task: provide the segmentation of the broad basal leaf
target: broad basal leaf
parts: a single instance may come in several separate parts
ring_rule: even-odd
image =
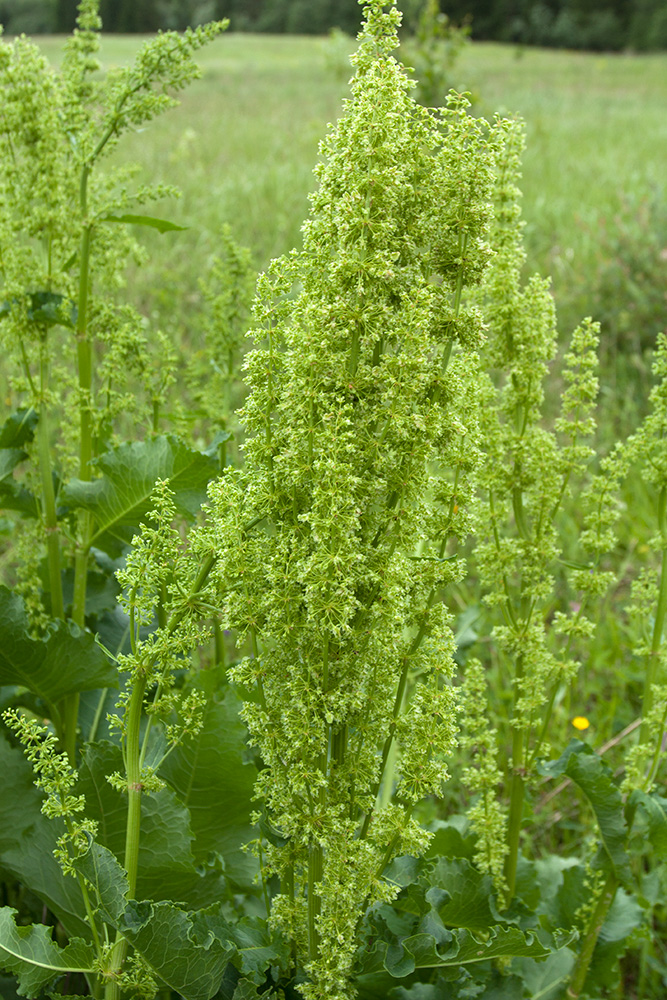
[[[554,778],[566,775],[579,787],[589,801],[595,813],[604,847],[616,875],[621,882],[628,883],[631,877],[628,855],[626,851],[627,829],[623,812],[623,804],[620,792],[613,780],[612,773],[607,764],[588,745],[573,739],[559,759],[538,765],[539,773]]]
[[[58,976],[68,972],[89,973],[93,971],[95,955],[92,945],[75,938],[64,948],[60,948],[52,939],[52,928],[42,924],[23,926],[17,926],[14,919],[16,911],[9,907],[2,907],[0,911],[0,968],[17,976],[19,984],[19,993],[33,998]]]
[[[91,635],[70,622],[59,621],[51,624],[44,638],[34,639],[29,635],[29,622],[22,599],[5,587],[0,587],[0,684],[6,685],[17,684],[25,687],[52,705],[66,695],[84,690],[117,686],[117,672]]]
[[[95,522],[92,544],[107,551],[116,550],[129,542],[133,533],[151,508],[151,494],[158,479],[168,479],[178,513],[189,519],[194,518],[206,498],[207,483],[218,473],[217,464],[212,458],[191,449],[174,436],[157,436],[147,440],[121,445],[103,454],[95,465],[101,477],[89,482],[71,480],[61,492],[60,499],[63,504],[90,510]]]
[[[498,923],[501,918],[494,904],[493,884],[490,877],[476,870],[465,858],[439,858],[436,863],[424,876],[432,886],[426,892],[425,897],[439,917],[443,925],[449,927],[463,927],[473,930],[484,930]]]

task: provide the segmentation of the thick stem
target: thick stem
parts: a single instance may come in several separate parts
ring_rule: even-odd
[[[84,481],[90,480],[90,464],[93,452],[91,400],[92,378],[92,353],[87,334],[87,318],[90,260],[91,228],[87,221],[87,185],[90,167],[84,166],[81,179],[80,204],[83,227],[80,245],[78,305],[76,334],[79,393],[79,418],[80,430],[79,453],[79,478]],[[75,556],[72,614],[73,621],[83,629],[85,621],[85,615],[88,561],[92,521],[90,513],[81,509],[78,514],[77,542]],[[80,694],[76,693],[65,699],[64,712],[72,753],[75,746]]]
[[[511,901],[515,890],[519,848],[523,813],[525,764],[524,760],[525,744],[525,733],[523,728],[515,727],[513,731],[512,744],[512,775],[510,795],[510,805],[507,830],[507,844],[508,852],[505,864],[505,876],[508,888],[506,899],[507,906]],[[514,686],[514,703],[513,718],[517,719],[517,711],[524,671],[523,657],[517,656]]]
[[[125,753],[128,794],[128,809],[126,829],[124,865],[127,873],[128,882],[127,899],[135,898],[136,890],[140,838],[142,786],[141,781],[141,762],[140,730],[143,702],[147,682],[143,677],[135,681],[129,706]],[[107,972],[108,979],[105,990],[105,1000],[119,1000],[120,994],[118,979],[128,953],[129,945],[127,941],[119,932],[116,937],[111,964]]]

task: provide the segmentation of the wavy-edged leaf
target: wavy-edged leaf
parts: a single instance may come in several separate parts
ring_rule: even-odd
[[[131,224],[144,226],[156,229],[161,233],[172,231],[185,231],[189,227],[182,226],[163,219],[141,214],[127,214],[117,215],[110,214],[103,217],[100,221],[109,222],[114,222],[124,224]]]
[[[117,672],[89,632],[85,632],[71,622],[58,621],[51,624],[43,638],[33,639],[29,633],[30,625],[23,600],[5,587],[0,587],[0,685],[20,684],[52,705],[68,694],[104,687],[118,686]]]
[[[24,445],[33,439],[35,430],[38,420],[38,412],[32,408],[27,409],[21,409],[9,416],[0,429],[0,449],[22,449]]]
[[[57,838],[65,831],[62,820],[48,818],[40,812],[44,796],[34,785],[32,768],[20,749],[12,747],[0,733],[0,772],[2,776],[2,793],[0,797],[0,870],[5,876],[18,881],[47,905],[71,935],[88,937],[88,931],[85,920],[85,910],[77,881],[72,878],[65,878],[53,854]]]
[[[384,968],[395,978],[402,978],[413,973],[416,969],[458,967],[488,961],[492,959],[521,956],[535,958],[544,958],[552,952],[551,948],[543,944],[535,934],[522,931],[515,927],[505,927],[498,926],[490,929],[483,939],[475,937],[471,932],[464,929],[448,931],[439,943],[432,934],[418,933],[391,944],[381,943],[375,952],[367,956],[361,967],[361,974]]]
[[[578,786],[591,804],[597,820],[604,848],[615,873],[620,882],[627,884],[631,879],[629,859],[626,849],[628,827],[625,822],[621,793],[614,782],[612,773],[605,761],[586,744],[578,740],[572,740],[558,760],[538,764],[538,771],[546,777],[554,778],[566,775]]]
[[[444,925],[450,927],[466,928],[472,930],[484,930],[497,924],[501,918],[495,907],[493,885],[491,878],[475,869],[465,858],[439,858],[436,863],[424,876],[431,886],[426,892],[425,897]]]
[[[244,976],[259,985],[264,981],[266,968],[273,964],[285,965],[289,957],[289,948],[286,941],[273,930],[263,918],[251,916],[229,926],[229,935],[234,944],[236,952],[233,962]]]
[[[0,968],[17,976],[19,993],[33,998],[58,976],[68,972],[92,973],[94,969],[95,953],[91,945],[79,939],[72,939],[65,948],[60,948],[52,939],[52,928],[41,924],[18,926],[14,921],[15,909],[3,906],[0,910]]]
[[[151,498],[156,481],[168,479],[177,512],[188,519],[193,520],[206,498],[207,483],[219,472],[214,459],[190,448],[173,435],[161,435],[142,441],[123,444],[105,453],[97,460],[96,467],[101,474],[100,478],[87,482],[72,479],[61,491],[60,500],[63,504],[88,510],[92,513],[95,523],[92,544],[107,551],[116,551],[130,541],[133,533],[152,507]]]
[[[217,991],[226,967],[234,951],[227,923],[222,916],[210,910],[187,912],[168,902],[155,903],[130,901],[117,927],[162,980],[171,988],[188,1000],[209,1000]]]

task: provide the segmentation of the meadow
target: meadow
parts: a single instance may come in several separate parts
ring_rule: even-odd
[[[145,176],[179,187],[184,195],[178,203],[161,205],[159,211],[190,230],[166,240],[153,236],[154,260],[129,278],[143,308],[164,326],[187,328],[187,313],[197,295],[197,282],[217,248],[220,227],[227,221],[239,243],[250,248],[257,269],[301,242],[300,226],[306,215],[320,139],[339,112],[350,72],[343,45],[319,38],[236,34],[223,35],[200,55],[204,75],[181,96],[181,106],[126,142],[123,155],[143,166]],[[590,279],[619,243],[605,247],[605,227],[621,212],[634,242],[624,266],[643,266],[642,245],[649,255],[667,246],[667,223],[664,206],[667,153],[667,55],[602,55],[474,43],[464,49],[454,69],[452,85],[475,95],[474,114],[518,115],[526,121],[527,147],[523,162],[523,213],[528,260],[525,271],[551,275],[564,333],[585,314],[605,320]],[[141,44],[141,38],[108,36],[103,42],[102,61],[104,67],[127,64]],[[40,47],[56,63],[60,57],[61,39],[42,38]],[[633,290],[631,276],[614,306],[624,309],[623,291]],[[664,275],[664,259],[654,263],[654,276]]]

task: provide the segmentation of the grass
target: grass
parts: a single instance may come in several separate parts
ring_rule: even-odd
[[[148,248],[159,246],[159,260],[130,277],[144,311],[164,326],[187,324],[187,316],[198,300],[197,278],[206,271],[222,222],[230,222],[237,240],[251,248],[257,268],[298,244],[320,138],[339,113],[349,73],[339,44],[316,38],[228,34],[199,54],[204,76],[183,94],[181,106],[124,145],[122,158],[140,161],[148,177],[180,186],[184,195],[178,204],[159,206],[155,211],[190,227],[186,233],[152,238]],[[625,197],[641,198],[648,190],[660,191],[667,154],[667,55],[597,55],[474,42],[462,55],[455,71],[456,83],[477,95],[476,114],[518,114],[526,120],[528,145],[524,161],[524,213],[530,268],[552,274],[565,328],[575,322],[580,314],[595,311],[595,301],[587,301],[586,276],[596,261],[599,221],[612,217]],[[104,67],[125,63],[142,43],[139,37],[109,36],[103,42]],[[44,37],[39,41],[47,56],[57,62],[62,39]]]

